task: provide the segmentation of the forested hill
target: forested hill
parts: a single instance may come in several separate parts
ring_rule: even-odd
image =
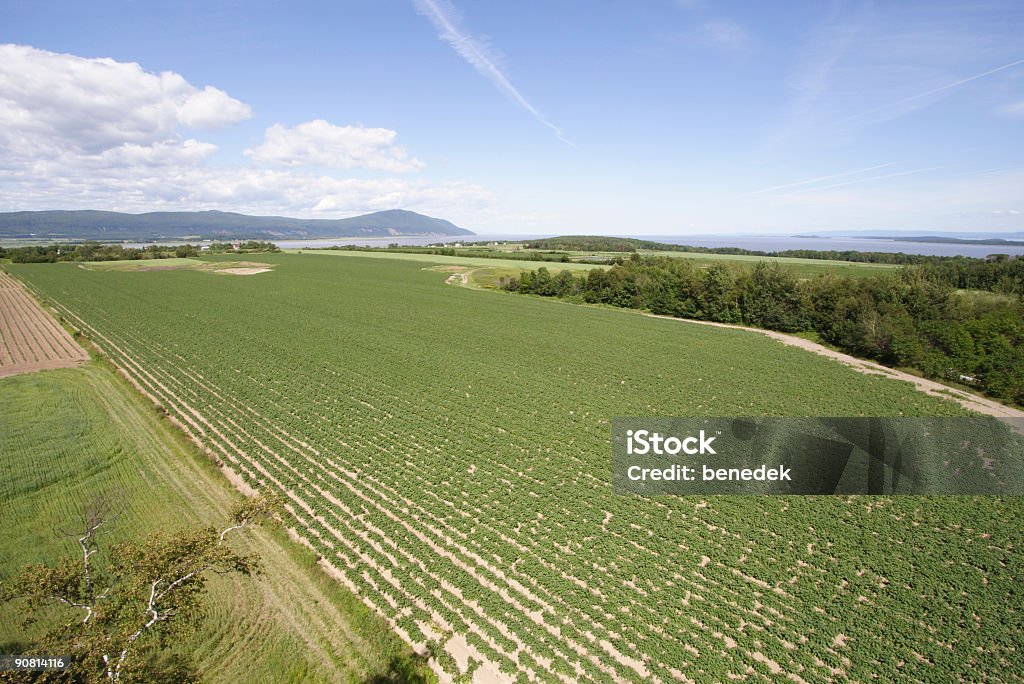
[[[623,252],[631,252],[642,249],[657,250],[677,250],[682,251],[682,246],[634,238],[578,235],[570,235],[532,240],[525,246],[529,249],[584,251]]]
[[[293,239],[339,237],[379,237],[409,235],[475,235],[470,231],[456,226],[449,221],[404,210],[389,210],[343,219],[302,219],[273,216],[255,216],[219,211],[185,212],[157,212],[138,214],[87,210],[83,211],[35,211],[0,213],[0,238],[37,238],[57,240],[143,240],[184,238]]]

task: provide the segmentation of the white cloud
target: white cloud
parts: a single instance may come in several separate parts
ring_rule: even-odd
[[[179,144],[178,141],[158,143],[146,146],[129,143],[103,151],[101,154],[90,157],[82,157],[81,162],[86,165],[117,168],[128,166],[136,166],[163,167],[183,165],[191,165],[203,162],[218,149],[215,144],[189,139]]]
[[[700,27],[700,34],[705,40],[718,48],[732,52],[741,52],[749,47],[749,38],[747,32],[742,26],[730,21],[719,19],[705,21]]]
[[[105,58],[87,58],[45,51],[26,46],[8,44],[0,46],[0,141],[8,153],[35,155],[39,149],[73,150],[85,154],[98,154],[124,144],[145,145],[163,144],[178,138],[177,129],[180,124],[200,128],[214,128],[235,123],[252,115],[249,107],[214,87],[200,90],[174,72],[151,73],[134,63],[124,63]]]
[[[353,215],[385,209],[402,208],[455,219],[467,220],[494,205],[495,196],[478,185],[460,182],[432,183],[428,181],[397,178],[371,179],[337,178],[291,171],[233,167],[134,165],[100,167],[91,169],[80,167],[71,173],[59,173],[58,165],[46,164],[35,169],[25,169],[5,174],[0,182],[0,211],[66,208],[86,208],[136,212],[163,210],[189,210],[220,209],[256,214],[275,214],[324,218]]]
[[[394,143],[397,135],[395,131],[383,128],[366,128],[359,126],[336,126],[324,120],[318,119],[289,128],[278,123],[266,130],[264,141],[257,147],[246,150],[245,154],[256,162],[270,162],[292,167],[305,166],[325,167],[340,169],[363,168],[395,172],[415,171],[423,168],[423,163],[414,158],[409,158],[407,151]]]
[[[178,121],[187,126],[200,129],[215,130],[224,126],[249,118],[252,114],[249,106],[229,96],[225,92],[207,85],[203,90],[193,94],[179,107],[177,115]]]
[[[1003,105],[996,110],[999,115],[1011,118],[1024,118],[1024,99],[1008,103]]]
[[[454,181],[435,183],[422,179],[354,179],[300,171],[300,166],[344,169],[358,167],[394,172],[420,169],[423,164],[395,145],[396,132],[386,129],[336,125],[316,120],[295,127],[271,126],[262,144],[247,152],[253,160],[276,163],[280,168],[252,168],[239,154],[234,165],[224,158],[218,166],[207,163],[219,146],[186,134],[191,128],[211,131],[251,116],[249,107],[214,87],[197,88],[176,72],[150,73],[137,64],[54,53],[25,46],[0,45],[0,211],[57,209],[100,209],[132,212],[215,209],[264,214],[325,217],[348,216],[381,209],[403,208],[443,216],[471,224],[495,205],[495,198],[480,186]]]

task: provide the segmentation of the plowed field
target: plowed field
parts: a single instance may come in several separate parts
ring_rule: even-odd
[[[88,354],[56,321],[39,306],[17,282],[7,274],[0,270],[0,377],[47,369],[73,367],[88,359]]]

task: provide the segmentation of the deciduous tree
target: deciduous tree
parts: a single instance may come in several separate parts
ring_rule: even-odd
[[[106,553],[99,541],[100,536],[116,519],[110,499],[99,499],[85,508],[82,524],[73,534],[80,552],[56,565],[28,565],[4,587],[3,599],[23,601],[26,626],[37,622],[50,627],[38,641],[30,645],[33,651],[72,656],[72,673],[52,673],[51,679],[92,682],[152,681],[165,678],[154,666],[162,646],[191,633],[202,615],[207,580],[211,574],[239,573],[246,576],[261,571],[257,557],[235,551],[229,542],[231,535],[272,518],[278,500],[261,496],[241,501],[232,508],[230,522],[220,529],[211,526],[177,531],[158,530],[146,538],[114,545]],[[174,681],[190,681],[189,667],[179,659],[172,663]]]

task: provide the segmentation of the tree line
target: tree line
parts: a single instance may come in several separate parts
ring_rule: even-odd
[[[642,250],[767,257],[781,257],[899,265],[941,264],[949,262],[982,261],[965,257],[882,252],[869,252],[853,250],[823,250],[797,249],[770,251],[755,250],[736,247],[707,247],[660,242],[633,238],[598,236],[563,236],[531,240],[524,245],[528,249],[633,253]],[[1002,261],[1013,260],[1007,254],[994,254],[989,256],[988,261]]]
[[[316,249],[343,251],[391,252],[400,253],[483,258],[530,261],[542,261],[565,263],[572,261],[569,254],[562,252],[542,252],[538,251],[522,252],[504,252],[491,249],[471,249],[435,246],[418,247],[412,246],[403,246],[396,243],[390,243],[386,248],[351,245],[325,247]],[[580,263],[606,264],[606,260],[596,261],[574,260]]]
[[[553,275],[544,267],[501,281],[504,290],[645,310],[662,315],[745,325],[792,333],[815,333],[824,342],[852,354],[893,366],[915,368],[932,378],[972,386],[1004,402],[1024,405],[1024,280],[1024,258],[995,262],[976,260],[977,264],[962,267],[908,267],[889,274],[857,278],[825,274],[806,280],[776,263],[760,262],[750,269],[722,263],[701,269],[686,259],[635,256],[607,270],[593,270],[577,275],[565,270]],[[993,294],[980,296],[956,291],[967,282],[975,289],[991,290]]]
[[[86,241],[82,243],[39,245],[11,248],[0,247],[0,258],[8,258],[14,263],[50,263],[72,261],[109,261],[197,257],[203,253],[231,253],[280,252],[279,248],[271,242],[255,241],[248,241],[237,243],[209,243],[205,245],[150,245],[143,248],[131,248],[116,244],[104,244],[93,241]]]

